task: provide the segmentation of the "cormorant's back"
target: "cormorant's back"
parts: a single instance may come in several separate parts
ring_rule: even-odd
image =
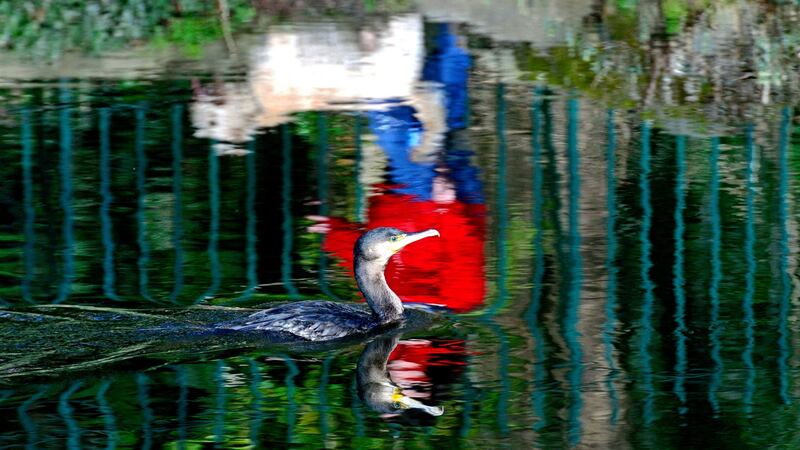
[[[369,311],[365,305],[349,305],[327,301],[302,301],[282,305],[252,314],[247,319],[243,324],[228,327],[233,330],[284,332],[312,341],[324,341],[341,338],[358,334],[365,334],[374,329],[380,324],[377,317]]]

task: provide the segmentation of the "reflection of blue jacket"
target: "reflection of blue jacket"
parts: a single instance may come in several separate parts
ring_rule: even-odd
[[[425,200],[430,199],[432,182],[435,175],[435,163],[422,164],[411,160],[411,149],[418,145],[423,133],[422,126],[418,119],[413,116],[415,110],[408,106],[403,105],[390,108],[386,111],[371,112],[368,114],[371,131],[377,136],[377,144],[384,150],[388,157],[389,169],[389,175],[391,182],[400,185],[396,190],[401,193],[411,195]]]
[[[446,24],[437,24],[436,34],[433,39],[434,47],[427,57],[423,71],[423,80],[440,82],[444,86],[447,114],[447,124],[449,129],[461,129],[466,127],[466,120],[468,104],[467,86],[470,57],[466,51],[457,45],[457,37],[450,32]]]
[[[465,128],[468,102],[467,90],[468,70],[470,66],[470,56],[465,50],[457,46],[457,37],[450,32],[447,24],[438,24],[433,41],[434,45],[427,57],[423,71],[423,80],[436,81],[443,84],[449,131],[445,143],[446,149],[444,161],[450,179],[455,183],[457,199],[466,203],[483,203],[483,198],[478,169],[469,165],[472,153],[462,135],[456,138],[454,131]],[[421,140],[423,131],[421,122],[414,116],[415,110],[407,105],[391,107],[386,111],[376,111],[368,113],[370,128],[377,137],[377,143],[386,153],[389,159],[389,174],[391,182],[400,185],[397,192],[414,196],[422,200],[430,200],[432,192],[432,182],[435,175],[436,164],[414,162],[411,158],[411,151]]]

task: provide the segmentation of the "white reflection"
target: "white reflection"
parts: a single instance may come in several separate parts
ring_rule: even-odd
[[[196,129],[195,136],[214,140],[218,154],[244,154],[241,144],[251,140],[259,128],[275,126],[292,120],[292,115],[304,111],[359,110],[380,110],[405,103],[413,107],[426,132],[416,147],[414,160],[429,160],[440,145],[446,125],[442,96],[438,84],[420,81],[424,53],[422,17],[414,14],[391,17],[386,22],[357,29],[351,24],[335,23],[292,24],[273,27],[251,51],[246,82],[219,82],[206,85],[194,82],[195,98],[192,107],[192,122]]]

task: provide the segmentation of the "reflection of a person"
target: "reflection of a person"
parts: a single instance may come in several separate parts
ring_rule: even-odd
[[[388,157],[390,185],[378,187],[380,194],[370,197],[368,213],[368,228],[391,226],[409,230],[435,228],[441,232],[442,238],[432,242],[421,242],[417,247],[393,259],[385,271],[388,281],[404,302],[418,302],[445,306],[456,311],[468,311],[481,305],[484,299],[484,243],[485,209],[478,169],[469,164],[473,153],[469,148],[466,136],[467,80],[470,61],[468,53],[458,45],[458,38],[447,25],[438,25],[433,41],[434,47],[426,59],[423,74],[424,81],[437,83],[441,91],[436,95],[418,95],[408,104],[400,104],[385,111],[373,111],[368,114],[371,131],[376,135],[378,144]],[[322,248],[340,257],[344,265],[352,270],[352,246],[360,233],[359,226],[338,218],[329,218],[324,225],[313,229],[329,233]],[[445,127],[437,134],[436,120],[430,118],[440,116]],[[433,98],[440,100],[436,104],[430,103]],[[391,282],[402,278],[402,282]]]
[[[443,414],[443,408],[424,404],[412,397],[418,395],[416,391],[401,388],[393,379],[398,372],[402,374],[403,370],[391,370],[386,367],[390,356],[398,345],[399,336],[383,336],[377,338],[366,345],[359,359],[357,367],[357,384],[359,396],[369,408],[381,413],[390,414],[402,414],[410,410],[414,410],[424,412],[432,416],[439,416]],[[406,387],[413,387],[407,381]]]
[[[338,111],[383,109],[385,102],[398,98],[418,98],[415,94],[423,51],[423,26],[421,17],[416,14],[405,14],[371,21],[356,29],[343,22],[318,23],[313,26],[275,25],[251,48],[246,81],[219,80],[203,86],[197,78],[192,82],[195,96],[191,106],[191,119],[197,137],[213,139],[217,154],[241,155],[247,153],[243,144],[252,140],[261,127],[272,127],[291,121],[295,113],[306,111]],[[435,114],[430,118],[435,122]]]

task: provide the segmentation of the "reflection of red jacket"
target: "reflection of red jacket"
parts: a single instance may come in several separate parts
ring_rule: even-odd
[[[385,271],[387,282],[404,302],[417,302],[445,306],[457,312],[469,311],[483,304],[485,294],[484,277],[484,246],[485,206],[480,204],[466,204],[456,201],[445,203],[430,201],[420,201],[411,196],[385,192],[370,198],[368,228],[385,227],[394,227],[407,232],[415,232],[435,227],[442,237],[423,240],[408,246],[391,259]],[[332,218],[329,222],[330,230],[323,244],[323,250],[339,257],[344,267],[353,270],[353,245],[362,232],[357,226],[341,219]]]
[[[392,380],[398,384],[405,387],[409,385],[422,383],[427,384],[435,384],[433,378],[438,368],[444,369],[445,372],[452,376],[459,374],[464,365],[465,347],[463,340],[433,340],[416,339],[401,341],[388,358],[388,369]],[[445,381],[452,382],[452,377]]]

